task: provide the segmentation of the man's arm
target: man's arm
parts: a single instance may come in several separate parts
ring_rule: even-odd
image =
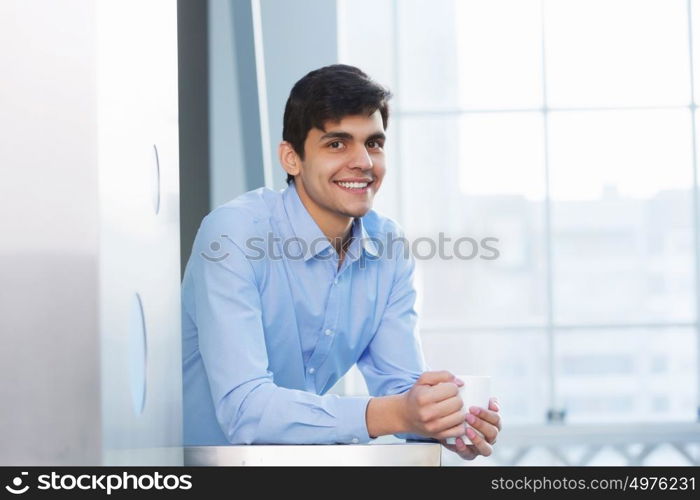
[[[233,233],[244,219],[232,209],[224,208],[215,211],[205,218],[195,239],[190,269],[191,274],[194,314],[198,330],[198,346],[206,370],[217,419],[227,439],[236,444],[269,443],[300,444],[352,443],[369,441],[365,420],[368,397],[355,398],[332,395],[321,396],[303,391],[280,387],[273,383],[273,375],[268,369],[267,349],[262,323],[261,303],[254,270],[241,249],[232,242],[237,239]],[[211,255],[211,242],[219,242],[221,246],[217,255],[229,255],[221,260],[206,259],[202,254]],[[231,240],[222,239],[222,234],[230,234]]]
[[[367,407],[366,418],[368,433],[371,438],[375,438],[384,435],[398,434],[408,432],[408,425],[405,407],[405,395],[391,395],[389,396],[375,397],[370,399]]]
[[[405,439],[425,440],[427,435],[437,440],[464,435],[464,418],[461,412],[462,403],[458,396],[458,387],[464,383],[445,370],[441,372],[424,372],[410,390],[402,394],[371,398],[367,408],[367,426],[370,437],[374,438],[382,435],[395,434]]]
[[[501,427],[498,405],[492,401],[487,409],[469,408],[474,426],[484,434],[483,438],[466,426],[457,387],[464,383],[447,372],[428,372],[424,362],[416,327],[415,299],[416,295],[413,285],[414,262],[410,255],[404,255],[402,251],[398,256],[395,275],[389,300],[378,330],[358,363],[372,395],[393,394],[392,396],[377,397],[370,400],[367,413],[367,426],[371,437],[392,433],[403,439],[425,440],[427,435],[444,443],[445,438],[462,436],[466,432],[475,444],[466,447],[459,438],[456,445],[446,445],[449,449],[458,453],[462,458],[470,460],[479,455],[489,456]]]
[[[458,396],[457,386],[462,384],[448,372],[428,372],[425,364],[416,326],[417,316],[415,309],[416,292],[413,283],[415,263],[411,255],[404,252],[405,241],[393,248],[395,265],[389,298],[378,328],[365,351],[357,363],[366,380],[370,394],[375,396],[368,405],[367,424],[370,436],[374,437],[385,434],[397,434],[399,438],[424,440],[428,437],[440,439],[464,434],[464,418],[461,413],[461,401]]]

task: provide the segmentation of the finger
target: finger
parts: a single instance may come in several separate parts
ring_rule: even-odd
[[[470,446],[465,444],[461,438],[456,438],[456,451],[460,456],[462,458],[466,460],[473,460],[478,454],[474,446]]]
[[[462,458],[466,460],[473,460],[477,455],[474,447],[465,445],[463,441],[459,438],[455,439],[455,444],[449,444],[445,441],[440,441],[443,446],[449,450],[457,454]]]
[[[466,421],[474,428],[481,432],[485,437],[486,441],[490,444],[495,444],[498,433],[498,429],[493,425],[470,413],[468,413],[466,417]]]
[[[454,382],[456,377],[452,373],[448,371],[432,371],[430,372],[424,372],[418,379],[417,383],[423,385],[435,385],[441,382]]]
[[[453,414],[458,414],[462,416],[462,424],[464,422],[465,413],[463,409],[463,404],[460,398],[456,396],[436,403],[432,403],[424,407],[420,410],[420,414],[423,418],[425,423],[445,417],[455,415]]]
[[[457,438],[455,441],[455,444],[449,444],[445,441],[440,441],[443,446],[449,450],[457,454],[462,458],[466,460],[473,460],[478,454],[474,446],[469,445],[465,445],[461,438]]]
[[[429,407],[431,412],[434,412],[434,418],[437,418],[453,414],[459,412],[464,418],[465,412],[463,402],[459,396],[455,395],[447,399],[434,403]]]
[[[460,393],[458,387],[452,382],[443,383],[445,382],[423,389],[425,392],[424,396],[426,402],[439,402],[450,398],[460,399],[455,397]]]
[[[482,455],[487,457],[491,455],[493,450],[489,444],[477,433],[473,429],[469,428],[467,430],[467,435],[472,442],[475,447],[477,452]]]
[[[461,457],[466,460],[474,460],[479,454],[473,446],[466,445],[466,450],[460,454]]]
[[[440,435],[440,437],[454,437],[464,435],[465,431],[465,427],[464,416],[460,411],[452,414],[429,422],[425,424],[425,428],[432,438]],[[447,430],[452,431],[448,434],[442,435],[440,433],[446,433]],[[460,428],[459,433],[454,431],[455,428]]]
[[[496,397],[492,397],[489,401],[488,409],[489,409],[496,412],[500,411],[500,405],[497,398]]]
[[[493,425],[500,431],[502,427],[501,417],[497,412],[478,407],[473,406],[469,408],[469,413],[473,415],[477,416],[481,419]]]
[[[439,442],[448,449],[452,451],[456,451],[456,444],[447,443],[447,438],[443,439],[439,439]]]
[[[434,436],[437,439],[456,438],[464,436],[466,432],[466,428],[463,422],[460,423],[442,431],[441,431]]]
[[[446,448],[451,451],[456,452],[456,447],[454,444],[450,444],[445,441],[447,440],[440,440],[440,443]]]

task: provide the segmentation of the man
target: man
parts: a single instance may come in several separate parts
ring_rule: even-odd
[[[283,140],[279,147],[279,159],[287,174],[288,187],[280,193],[262,188],[247,193],[215,209],[201,223],[183,279],[183,368],[185,445],[282,443],[287,444],[364,443],[378,436],[392,434],[411,439],[444,439],[464,435],[466,422],[457,388],[464,383],[446,371],[427,372],[416,329],[414,266],[397,223],[371,210],[373,199],[382,184],[386,170],[384,148],[390,93],[355,67],[334,64],[311,72],[293,86],[284,114]],[[474,445],[466,446],[461,439],[448,447],[466,459],[490,454],[501,425],[496,401],[492,400],[488,408],[472,409],[467,418],[485,437],[466,430]],[[325,394],[356,363],[366,379],[371,397],[347,397]]]

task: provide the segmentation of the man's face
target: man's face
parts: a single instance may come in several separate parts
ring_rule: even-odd
[[[385,173],[384,130],[380,112],[376,111],[371,115],[350,115],[343,118],[338,122],[325,122],[325,131],[313,127],[308,133],[304,145],[305,158],[300,172],[294,179],[301,197],[306,194],[306,201],[312,203],[311,212],[320,215],[355,217],[361,217],[371,209],[374,197],[380,186]]]

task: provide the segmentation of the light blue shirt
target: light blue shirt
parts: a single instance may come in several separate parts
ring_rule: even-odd
[[[337,253],[304,207],[293,184],[279,192],[261,188],[247,193],[219,207],[204,218],[195,239],[182,284],[184,439],[185,445],[246,444],[274,443],[296,444],[366,443],[371,440],[366,425],[365,413],[370,396],[352,397],[325,394],[356,362],[373,397],[407,392],[426,369],[417,332],[413,278],[414,260],[404,253],[406,242],[397,223],[372,211],[353,221],[352,240],[339,271]],[[421,439],[415,435],[400,435],[405,438]]]

